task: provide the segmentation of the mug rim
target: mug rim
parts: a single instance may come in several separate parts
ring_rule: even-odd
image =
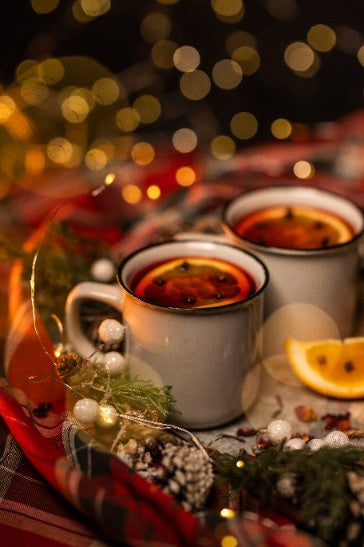
[[[236,239],[243,242],[255,251],[260,253],[275,254],[293,256],[313,256],[323,254],[328,254],[337,253],[344,249],[353,245],[361,238],[364,232],[364,215],[360,208],[348,198],[330,190],[323,189],[307,185],[291,185],[283,183],[264,187],[250,189],[240,194],[225,204],[222,210],[221,216],[221,220],[224,230],[228,230]],[[324,248],[308,249],[292,249],[268,245],[263,245],[252,241],[240,235],[236,232],[227,218],[227,211],[236,201],[252,194],[256,194],[275,189],[286,189],[296,191],[303,191],[308,190],[316,193],[335,197],[340,199],[355,209],[362,219],[362,227],[350,240]]]
[[[120,263],[117,271],[116,278],[119,285],[132,297],[148,307],[155,308],[160,310],[186,314],[199,315],[210,315],[224,312],[243,307],[254,300],[264,292],[268,284],[270,276],[269,271],[263,260],[250,251],[226,242],[207,241],[203,239],[194,238],[186,240],[167,240],[143,246],[128,254]],[[211,243],[217,247],[222,246],[230,248],[249,256],[259,264],[262,269],[264,280],[260,288],[255,290],[253,294],[245,298],[232,303],[215,306],[207,307],[184,308],[172,306],[167,306],[152,303],[143,298],[136,295],[122,278],[122,271],[126,264],[137,255],[142,253],[147,250],[166,245],[173,244],[198,243],[207,243]],[[255,282],[256,280],[249,271]]]

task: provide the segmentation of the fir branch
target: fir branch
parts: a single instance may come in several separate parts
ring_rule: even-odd
[[[176,412],[175,407],[176,402],[170,392],[172,386],[168,386],[158,387],[147,381],[143,381],[137,377],[131,378],[126,370],[121,373],[121,374],[111,380],[110,385],[112,393],[111,402],[119,412],[126,412],[128,408],[134,408],[140,411],[157,411],[159,415],[164,417],[169,414]]]
[[[90,267],[93,261],[101,257],[109,258],[109,252],[106,246],[98,240],[78,235],[69,227],[62,223],[55,223],[50,226],[48,235],[39,248],[35,276],[35,302],[39,313],[46,326],[50,329],[54,326],[49,318],[54,314],[62,320],[64,316],[64,309],[67,296],[74,286],[81,281],[91,280]],[[34,253],[25,253],[16,248],[13,255],[23,258],[23,282],[28,285],[31,275]]]
[[[126,369],[119,375],[111,379],[105,367],[93,361],[81,357],[76,354],[63,354],[59,359],[58,372],[62,380],[79,394],[84,397],[89,397],[99,401],[106,399],[108,403],[112,404],[119,413],[127,413],[131,411],[145,413],[151,415],[153,419],[162,418],[176,412],[175,406],[176,402],[170,392],[171,386],[156,387],[151,382],[142,380],[137,377],[132,378]],[[157,413],[158,418],[154,415]]]
[[[296,491],[292,503],[299,511],[302,526],[312,531],[326,541],[331,541],[345,535],[345,531],[352,517],[350,506],[355,498],[348,485],[347,476],[348,471],[354,471],[363,476],[364,449],[357,447],[334,448],[324,447],[314,453],[306,449],[293,451],[288,451],[278,447],[272,447],[264,450],[252,459],[245,450],[240,451],[239,459],[245,463],[240,468],[236,466],[237,458],[227,454],[214,455],[216,478],[218,483],[229,484],[237,491],[247,490],[264,504],[271,504],[282,496],[277,489],[278,478],[287,475],[295,476]]]

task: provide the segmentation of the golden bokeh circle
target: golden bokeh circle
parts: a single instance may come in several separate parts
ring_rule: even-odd
[[[255,116],[249,112],[239,112],[232,117],[230,124],[230,128],[233,135],[238,138],[242,140],[246,140],[252,138],[256,133],[258,129],[258,124],[257,120]]]

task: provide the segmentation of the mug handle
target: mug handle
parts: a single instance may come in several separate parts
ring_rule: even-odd
[[[74,350],[81,356],[87,358],[91,357],[102,360],[105,354],[98,351],[96,347],[87,337],[84,333],[81,325],[80,312],[80,305],[83,300],[91,300],[101,302],[109,305],[121,313],[121,309],[123,297],[123,292],[119,286],[93,282],[81,282],[75,286],[69,294],[67,298],[65,309],[65,323],[67,338]]]

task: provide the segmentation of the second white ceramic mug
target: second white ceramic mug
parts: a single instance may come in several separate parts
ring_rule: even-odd
[[[347,337],[353,334],[354,324],[358,300],[359,276],[359,240],[363,232],[363,215],[359,208],[346,199],[333,193],[309,187],[289,186],[274,186],[251,191],[243,194],[228,204],[223,211],[223,227],[229,241],[251,251],[262,259],[270,273],[270,281],[265,300],[265,318],[269,325],[269,337],[265,336],[265,353],[280,353],[278,346],[287,337],[292,335],[303,340],[307,339]],[[251,242],[238,235],[234,227],[237,221],[248,214],[275,205],[307,205],[325,210],[344,219],[353,229],[353,236],[350,241],[332,247],[312,250],[286,249],[266,246]]]
[[[80,318],[80,305],[83,300],[94,300],[106,303],[120,311],[126,328],[125,353],[127,364],[131,374],[159,385],[170,385],[181,415],[176,418],[177,423],[194,429],[217,426],[237,418],[252,401],[258,386],[253,384],[247,390],[246,385],[249,374],[252,379],[260,359],[260,332],[263,312],[263,298],[268,282],[268,272],[263,263],[251,253],[226,243],[190,240],[165,242],[138,250],[123,261],[117,275],[119,286],[87,282],[79,284],[72,290],[67,300],[65,320],[68,339],[75,350],[84,357],[89,357],[96,351],[92,341],[88,339],[82,329]],[[173,258],[188,256],[216,258],[232,263],[247,271],[254,280],[256,288],[255,292],[247,298],[230,304],[206,308],[172,308],[149,303],[133,294],[131,282],[135,275],[149,265]]]

